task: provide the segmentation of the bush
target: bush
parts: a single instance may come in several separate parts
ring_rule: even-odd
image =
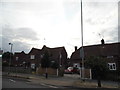
[[[1,64],[3,65],[1,66],[6,67],[10,65],[6,62],[5,62]]]

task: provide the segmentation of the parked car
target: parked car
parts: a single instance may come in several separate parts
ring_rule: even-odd
[[[63,71],[67,74],[71,74],[75,73],[79,74],[80,70],[80,68],[76,67],[69,67]]]
[[[66,73],[70,73],[69,74],[73,72],[73,67],[69,67],[63,71]]]

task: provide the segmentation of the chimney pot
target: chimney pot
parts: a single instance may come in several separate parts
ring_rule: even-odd
[[[101,44],[105,44],[104,39],[102,39],[101,42]]]
[[[75,46],[75,52],[77,50],[77,46]]]

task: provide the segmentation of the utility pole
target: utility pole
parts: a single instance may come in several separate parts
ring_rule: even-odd
[[[9,72],[8,75],[10,72],[10,68],[11,64],[12,52],[12,48],[13,44],[11,43],[8,44],[11,46],[10,51],[10,55],[9,66]]]
[[[82,48],[82,74],[81,72],[82,76],[83,81],[84,79],[84,55],[83,42],[83,21],[82,8],[82,0],[81,1],[81,36]]]

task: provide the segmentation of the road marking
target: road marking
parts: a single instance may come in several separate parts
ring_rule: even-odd
[[[10,81],[15,82],[17,81],[10,79],[9,78]]]
[[[53,88],[59,88],[54,86],[43,84],[42,84],[40,85],[47,86]]]

